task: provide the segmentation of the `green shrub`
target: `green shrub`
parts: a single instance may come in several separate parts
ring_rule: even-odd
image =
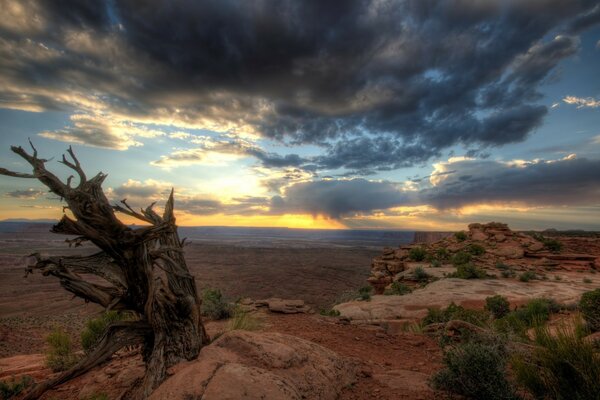
[[[126,315],[117,311],[109,311],[104,313],[99,317],[87,321],[84,329],[81,334],[81,343],[85,353],[90,353],[102,337],[107,327],[114,322],[120,321],[129,318]]]
[[[582,282],[588,284],[592,283],[592,280],[588,278],[583,278]]]
[[[371,299],[371,295],[372,287],[370,286],[364,286],[359,289],[359,295],[360,299],[364,301],[368,301]]]
[[[330,309],[321,309],[320,311],[320,315],[325,316],[332,317],[336,317],[340,316],[340,312],[339,311],[332,308]]]
[[[480,256],[484,254],[485,254],[486,251],[484,247],[478,244],[469,244],[471,245],[467,246],[467,252],[474,256]]]
[[[537,279],[537,274],[532,271],[526,271],[519,275],[519,280],[522,282],[528,282],[531,280]]]
[[[502,271],[511,269],[510,268],[509,266],[502,262],[497,262],[495,266],[497,268],[495,269],[504,270]]]
[[[8,400],[17,397],[24,390],[33,385],[34,381],[32,377],[26,375],[17,380],[18,379],[13,378],[7,381],[0,381],[0,400]]]
[[[593,331],[600,331],[600,289],[595,289],[595,290],[584,293],[581,297],[579,304],[579,308],[581,312],[583,317],[589,326]]]
[[[556,281],[561,281],[562,279],[562,277],[558,275],[555,275],[554,278]]]
[[[471,263],[467,263],[465,264],[461,264],[456,267],[457,268],[456,272],[450,274],[450,277],[458,278],[463,279],[482,279],[486,277],[486,272],[480,268],[477,267]]]
[[[508,278],[513,277],[517,274],[511,269],[507,269],[509,270],[504,270],[501,272],[501,276],[505,278]]]
[[[442,265],[440,261],[441,260],[435,259],[431,261],[431,267],[436,268],[440,268]]]
[[[450,257],[450,252],[445,248],[441,248],[436,251],[436,256],[439,260],[444,261],[449,259]]]
[[[58,327],[46,337],[46,341],[49,346],[46,355],[46,364],[52,371],[57,372],[65,371],[77,363],[78,359],[73,351],[70,337],[64,329]]]
[[[409,254],[409,258],[414,261],[419,262],[425,260],[425,259],[427,255],[427,251],[422,247],[415,247],[410,249]]]
[[[233,312],[232,318],[228,324],[228,330],[239,330],[254,331],[260,329],[261,324],[257,317],[249,312],[240,308],[241,307],[236,307]]]
[[[455,266],[465,264],[470,262],[472,258],[471,254],[468,253],[463,251],[462,251],[455,253],[451,260],[451,263]]]
[[[461,242],[467,239],[467,234],[463,231],[459,231],[454,234],[455,238],[460,242]]]
[[[497,319],[501,318],[507,315],[510,311],[510,305],[506,297],[499,295],[488,297],[486,299],[485,309],[491,313]]]
[[[429,325],[433,323],[444,323],[453,320],[461,320],[481,327],[489,319],[489,315],[486,311],[480,310],[475,310],[467,309],[452,302],[449,306],[444,309],[430,308],[429,307],[427,315],[423,318],[422,323],[423,326]]]
[[[232,313],[232,307],[223,297],[221,291],[218,289],[207,288],[202,293],[202,297],[201,314],[211,319],[216,320],[224,319],[230,317]]]
[[[562,328],[553,333],[545,326],[540,326],[535,329],[535,339],[537,346],[529,356],[516,355],[511,362],[517,381],[537,399],[562,399],[597,400],[600,396],[600,356],[595,350],[592,343],[587,342],[578,334],[578,330]]]
[[[519,398],[506,378],[506,358],[505,351],[499,346],[474,342],[468,342],[451,348],[445,352],[443,362],[444,368],[436,373],[431,379],[431,383],[434,388],[463,396],[468,399],[506,400]]]
[[[423,267],[416,267],[413,271],[413,276],[416,281],[421,282],[428,281],[431,277],[431,275],[426,272]]]
[[[399,282],[393,282],[390,288],[384,291],[384,295],[404,295],[412,292],[411,288],[406,285],[406,284]]]
[[[554,300],[545,298],[531,299],[526,305],[515,310],[509,313],[505,316],[495,321],[495,326],[497,330],[507,333],[513,333],[522,336],[524,336],[529,328],[541,325],[549,319],[551,313],[555,313],[560,310],[560,306]]]
[[[562,248],[562,243],[555,239],[545,239],[543,242],[545,247],[552,252],[559,252]]]

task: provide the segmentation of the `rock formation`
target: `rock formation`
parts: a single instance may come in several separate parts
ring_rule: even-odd
[[[468,253],[472,264],[484,269],[494,268],[498,264],[502,264],[509,268],[517,270],[546,270],[588,271],[592,269],[600,269],[600,259],[595,255],[568,252],[568,249],[560,251],[552,247],[545,236],[513,231],[506,224],[495,222],[484,224],[475,223],[468,226],[468,231],[454,234],[434,243],[418,243],[397,248],[385,248],[382,255],[372,260],[371,274],[367,281],[374,287],[376,294],[380,294],[394,282],[406,278],[407,274],[403,272],[416,264],[430,265],[435,262],[441,265],[451,264],[453,256],[459,253]],[[414,249],[422,249],[423,257],[414,257],[420,253]]]

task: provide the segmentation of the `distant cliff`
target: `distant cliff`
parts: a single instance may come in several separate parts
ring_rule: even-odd
[[[434,243],[441,240],[446,238],[453,234],[450,232],[434,232],[418,231],[414,233],[413,243]]]

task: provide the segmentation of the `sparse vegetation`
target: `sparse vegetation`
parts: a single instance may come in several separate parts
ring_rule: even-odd
[[[470,262],[472,258],[470,254],[466,252],[462,251],[455,253],[454,255],[451,259],[451,263],[455,266],[462,265]]]
[[[65,371],[77,363],[78,359],[74,353],[72,347],[71,338],[65,330],[59,327],[58,327],[46,337],[46,341],[49,347],[46,356],[46,364],[52,371],[57,372]]]
[[[590,291],[583,294],[579,303],[579,308],[581,312],[584,319],[592,331],[600,331],[600,289],[595,289],[597,290]]]
[[[202,299],[201,314],[213,320],[218,320],[230,317],[232,313],[232,308],[230,304],[226,302],[220,290],[219,289],[207,288],[202,293]]]
[[[393,282],[390,288],[384,291],[384,295],[404,295],[412,292],[411,288],[405,284],[400,282]]]
[[[91,352],[99,341],[109,325],[114,322],[123,320],[129,318],[126,315],[117,311],[108,311],[103,313],[100,317],[88,320],[84,329],[81,334],[81,342],[84,352],[87,353]]]
[[[330,309],[321,309],[320,311],[320,315],[325,316],[332,317],[336,317],[340,316],[340,312],[332,308]]]
[[[12,399],[18,396],[24,390],[33,385],[34,381],[32,377],[26,375],[18,379],[13,378],[10,380],[4,381],[0,381],[0,400],[7,400]]]
[[[588,284],[592,283],[592,280],[588,278],[583,278],[582,282]]]
[[[254,331],[260,329],[261,324],[257,317],[253,314],[245,310],[240,307],[236,307],[233,312],[232,317],[228,324],[228,330],[239,330]]]
[[[548,250],[552,252],[560,252],[562,248],[562,243],[556,239],[548,238],[538,233],[537,233],[533,235],[535,239],[543,243],[544,247]]]
[[[535,341],[538,345],[528,357],[517,355],[512,359],[512,367],[518,382],[530,392],[537,399],[567,399],[598,400],[600,391],[600,358],[593,345],[582,338],[581,329],[570,329],[566,327],[561,327],[555,332],[551,332],[547,326],[540,326],[535,329]]]
[[[368,301],[371,300],[371,295],[372,287],[370,286],[364,286],[359,289],[359,295],[360,299],[364,301]]]
[[[503,271],[511,269],[510,268],[510,267],[504,263],[499,261],[500,262],[497,262],[495,266],[497,270],[498,269]]]
[[[558,275],[555,275],[554,278],[556,281],[561,281],[562,279],[562,277]]]
[[[528,329],[542,324],[549,319],[551,313],[556,313],[561,309],[560,305],[551,299],[545,298],[531,299],[526,305],[515,310],[509,313],[505,316],[496,320],[494,325],[498,331],[502,332],[515,334],[523,337]]]
[[[476,266],[469,262],[469,263],[458,265],[456,271],[448,276],[462,279],[482,279],[486,277],[486,272],[482,269]]]
[[[506,297],[499,295],[488,297],[486,299],[485,310],[489,311],[493,316],[497,319],[501,318],[507,315],[510,311],[510,304],[506,298]]]
[[[537,279],[537,276],[535,272],[531,271],[525,271],[519,275],[519,280],[522,282],[530,282],[528,281],[533,280]]]
[[[478,244],[473,243],[466,247],[468,248],[466,249],[468,253],[474,256],[480,256],[484,254],[485,254],[485,248],[482,246]]]
[[[421,247],[414,247],[410,249],[409,254],[409,258],[413,261],[419,262],[424,261],[427,256],[427,252],[425,248]]]
[[[423,282],[428,281],[431,277],[431,275],[426,272],[423,267],[416,267],[413,271],[412,273],[415,280],[419,282]]]
[[[423,318],[422,323],[423,326],[429,325],[433,323],[443,323],[452,320],[461,320],[482,327],[489,318],[489,313],[482,310],[474,310],[465,308],[452,302],[449,306],[444,309],[432,308],[428,308],[428,314]]]
[[[507,357],[503,346],[484,343],[474,341],[453,346],[445,352],[443,362],[445,367],[432,377],[431,383],[434,388],[463,396],[468,399],[506,400],[519,398],[506,376]]]
[[[455,238],[460,242],[462,242],[466,240],[467,238],[467,234],[463,231],[459,231],[454,234]]]
[[[501,272],[501,276],[504,278],[508,278],[515,277],[516,275],[515,271],[511,269],[507,269],[509,270],[504,270]]]

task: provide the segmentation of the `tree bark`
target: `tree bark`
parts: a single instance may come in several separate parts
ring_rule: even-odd
[[[72,149],[67,150],[70,160],[64,154],[61,162],[77,174],[79,182],[77,186],[70,185],[75,176],[70,176],[65,183],[45,168],[46,160],[39,158],[36,148],[31,145],[33,151],[31,155],[21,147],[11,147],[12,151],[27,161],[33,168],[32,174],[15,172],[0,168],[0,175],[39,180],[64,201],[72,216],[65,215],[51,230],[57,234],[76,235],[77,239],[67,240],[68,244],[77,246],[88,240],[100,249],[99,253],[83,257],[43,257],[35,253],[35,264],[28,267],[28,272],[40,271],[43,275],[57,277],[64,289],[85,300],[99,304],[107,309],[126,310],[137,316],[138,320],[132,323],[115,323],[107,329],[98,348],[70,370],[53,379],[37,385],[27,394],[26,399],[35,399],[49,389],[87,371],[110,358],[113,353],[126,345],[141,344],[146,367],[144,379],[134,393],[135,399],[146,399],[165,378],[167,369],[179,362],[196,358],[202,346],[209,341],[200,316],[200,300],[194,278],[190,273],[184,258],[183,243],[178,236],[174,210],[174,196],[172,190],[162,216],[153,211],[153,204],[137,212],[122,199],[121,205],[111,205],[100,187],[107,176],[102,173],[88,179]],[[147,226],[134,229],[124,224],[115,216],[116,211],[145,222]],[[88,282],[79,274],[91,274],[102,278],[106,284]]]

